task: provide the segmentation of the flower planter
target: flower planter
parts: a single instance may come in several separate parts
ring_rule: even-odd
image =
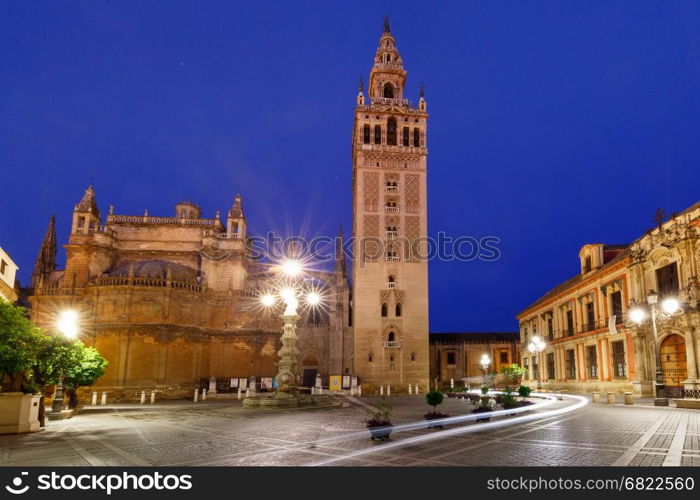
[[[491,408],[477,408],[473,410],[472,409],[472,413],[489,413],[493,411]],[[490,416],[485,416],[487,417],[478,418],[477,417],[476,422],[489,422],[491,418]]]
[[[4,393],[0,392],[0,434],[15,434],[33,432],[40,430],[40,423],[38,419],[39,411],[39,407],[41,396],[16,392],[8,393]]]
[[[429,421],[434,420],[446,418],[450,417],[449,416],[449,414],[444,414],[437,412],[429,412],[429,413],[425,415],[425,419]],[[436,424],[429,423],[428,428],[440,428],[441,430],[445,426],[441,423],[434,423]]]
[[[371,440],[376,441],[384,441],[389,440],[393,427],[390,423],[385,425],[379,426],[371,426],[373,427],[368,426],[368,429],[371,435]]]

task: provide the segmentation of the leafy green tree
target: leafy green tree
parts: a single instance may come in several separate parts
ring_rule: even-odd
[[[2,390],[8,392],[20,392],[31,368],[35,364],[43,336],[42,331],[29,320],[26,309],[0,300],[0,377],[2,377]]]
[[[444,396],[440,391],[434,390],[427,393],[425,397],[426,397],[426,401],[428,405],[432,406],[437,413],[437,406],[443,402]]]
[[[516,384],[519,383],[520,379],[527,371],[526,369],[517,364],[516,363],[504,365],[500,368],[500,373],[506,375],[507,381],[508,384],[512,383]]]
[[[71,408],[75,408],[78,402],[77,395],[77,389],[80,387],[93,385],[105,372],[108,362],[95,348],[86,346],[79,341],[73,343],[71,349],[68,354],[68,364],[64,370],[64,383],[70,400],[69,405]]]

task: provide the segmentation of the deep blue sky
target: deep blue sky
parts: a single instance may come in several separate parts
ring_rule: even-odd
[[[408,97],[416,101],[419,81],[425,81],[429,113],[429,231],[502,238],[502,259],[497,262],[430,263],[431,331],[492,331],[516,329],[515,312],[578,270],[578,249],[587,242],[629,242],[650,226],[654,209],[681,210],[700,199],[700,2],[529,1],[401,2],[168,2],[1,2],[0,13],[0,241],[21,267],[20,279],[26,285],[50,214],[56,212],[60,242],[67,240],[71,211],[92,176],[102,214],[114,203],[117,213],[172,215],[174,202],[188,198],[201,204],[207,217],[228,208],[236,191],[241,190],[252,229],[333,234],[340,223],[350,232],[352,210],[350,141],[358,76],[367,78],[381,30],[382,16],[387,13],[408,73]]]

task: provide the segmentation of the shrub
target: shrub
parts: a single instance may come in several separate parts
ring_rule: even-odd
[[[505,365],[500,368],[500,373],[505,375],[507,379],[507,383],[519,383],[520,378],[528,371],[519,365],[514,363],[514,364]]]
[[[432,406],[437,412],[437,406],[442,403],[444,398],[443,394],[439,391],[434,390],[427,393],[425,398],[428,405]]]
[[[383,403],[377,403],[372,407],[365,410],[365,422],[368,427],[375,427],[391,425],[390,416],[391,418],[392,407]]]
[[[513,393],[510,389],[506,389],[506,390],[502,396],[502,398],[500,404],[506,408],[517,406],[517,402],[514,396],[513,397]]]
[[[518,393],[521,397],[525,398],[529,396],[532,390],[530,387],[522,385],[521,384],[518,388]]]
[[[487,385],[482,385],[481,389],[481,393],[484,395],[488,394],[489,390],[489,386]]]

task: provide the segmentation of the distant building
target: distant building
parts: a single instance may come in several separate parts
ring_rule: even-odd
[[[18,297],[16,290],[16,273],[19,268],[4,249],[0,246],[0,299],[10,302],[15,302]]]
[[[639,396],[652,396],[658,357],[668,396],[679,396],[682,389],[693,391],[700,389],[697,360],[700,353],[700,314],[698,307],[700,296],[700,203],[697,203],[663,223],[660,216],[656,227],[628,245],[587,244],[579,252],[580,272],[551,290],[517,315],[520,325],[521,355],[531,381],[538,372],[544,387],[582,392],[601,391],[632,391]],[[660,315],[658,323],[658,336],[654,338],[650,321],[640,325],[630,320],[629,311],[634,303],[645,306],[650,289],[658,293],[660,304],[666,297],[680,300],[681,310],[667,319]],[[526,348],[535,334],[546,341],[546,348],[537,359]]]
[[[458,382],[468,378],[473,385],[479,381],[485,373],[480,362],[483,355],[487,354],[492,362],[487,370],[489,374],[498,374],[502,366],[520,362],[519,336],[517,332],[503,332],[501,333],[431,333],[429,339],[431,387],[441,387],[453,380]]]

